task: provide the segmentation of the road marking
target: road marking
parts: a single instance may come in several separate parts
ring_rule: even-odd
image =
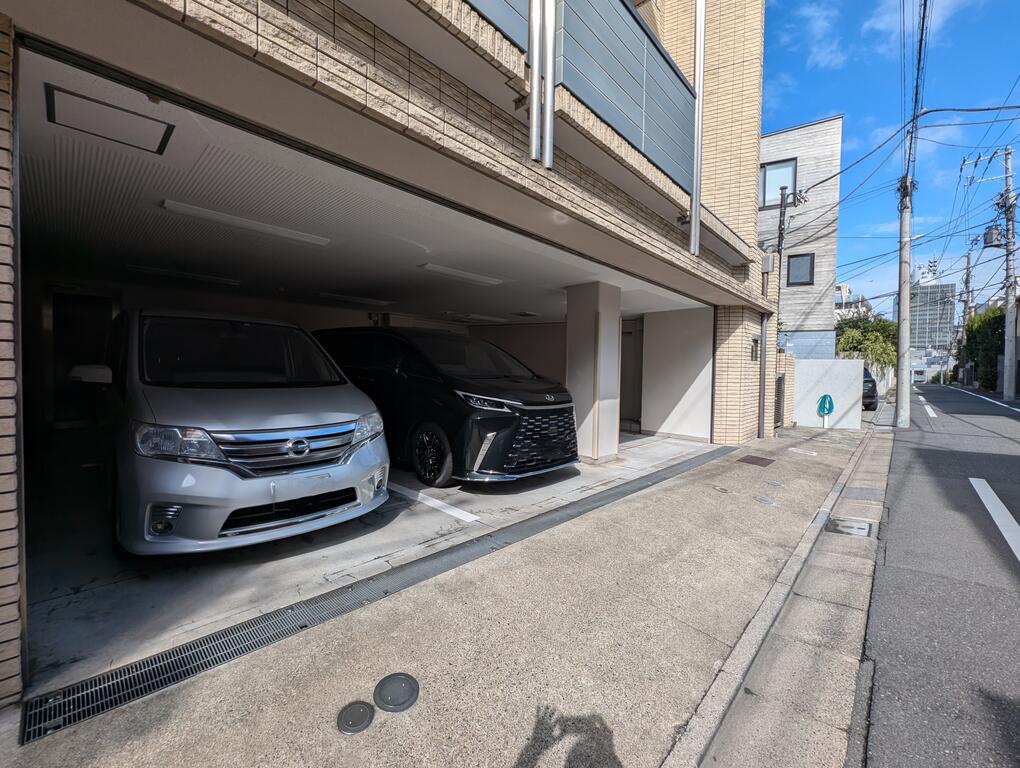
[[[1020,561],[1020,526],[1006,507],[984,479],[976,478],[969,478],[969,480],[1018,561]]]
[[[1020,412],[1020,408],[1010,406],[1000,401],[984,396],[978,394],[959,387],[949,387],[949,385],[941,385],[946,387],[987,401],[1006,408],[1016,412]]]
[[[925,404],[924,407],[927,413],[930,418],[937,418],[937,415],[933,409],[929,405]]]
[[[918,388],[915,386],[913,386],[912,389],[913,392],[919,392]]]
[[[477,516],[439,500],[426,495],[424,493],[390,482],[388,488],[414,501],[420,502],[434,508],[460,520],[467,522],[475,522],[481,519]]]
[[[926,403],[926,399],[923,396],[919,395],[918,396],[918,400],[922,403]]]

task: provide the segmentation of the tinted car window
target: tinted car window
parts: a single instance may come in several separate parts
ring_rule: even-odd
[[[353,334],[349,333],[324,331],[316,334],[318,339],[337,363],[342,367],[362,368],[367,367],[374,367],[373,354],[373,346],[374,338],[368,334],[360,333]]]
[[[411,336],[417,346],[433,364],[449,375],[472,378],[497,377],[507,376],[535,378],[534,374],[525,366],[507,353],[490,343],[465,336],[432,334],[416,334]]]
[[[144,319],[142,327],[142,379],[149,384],[180,387],[262,387],[335,385],[343,382],[335,368],[305,332],[293,327],[238,321],[192,318],[155,317]]]

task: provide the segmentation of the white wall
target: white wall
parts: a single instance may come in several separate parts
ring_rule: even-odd
[[[538,374],[563,384],[566,378],[565,323],[548,323],[546,324],[532,324],[472,326],[469,331],[471,335],[493,343],[516,357]]]
[[[863,373],[864,363],[860,360],[806,360],[796,359],[795,364],[794,403],[794,418],[798,426],[822,427],[822,419],[818,412],[818,403],[823,394],[828,394],[832,397],[835,408],[827,423],[830,428],[859,429],[861,424]]]
[[[643,432],[660,433],[711,440],[713,314],[711,307],[644,314],[644,326],[641,427]]]

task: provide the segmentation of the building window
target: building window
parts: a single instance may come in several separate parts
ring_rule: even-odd
[[[752,361],[759,361],[760,357],[760,337],[754,336],[751,340],[751,348],[750,352]]]
[[[790,255],[787,260],[787,286],[809,286],[814,284],[814,254],[801,254],[797,255]]]
[[[796,188],[796,170],[797,162],[795,158],[781,161],[761,164],[759,182],[759,204],[760,208],[778,207],[780,203],[780,190],[784,185],[789,193],[793,193]]]

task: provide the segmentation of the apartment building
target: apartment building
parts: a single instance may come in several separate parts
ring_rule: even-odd
[[[782,263],[778,264],[780,343],[787,351],[802,359],[835,357],[835,330],[836,308],[833,302],[838,239],[839,202],[839,171],[841,163],[842,115],[832,117],[762,135],[758,194],[759,245],[767,251],[776,249],[779,225],[780,189],[785,186],[788,192],[787,226]]]
[[[613,461],[621,449],[621,422],[642,434],[732,445],[769,433],[773,425],[777,281],[763,294],[758,185],[764,1],[706,0],[703,41],[696,39],[694,0],[561,0],[547,24],[522,0],[0,0],[0,153],[1,355],[0,705],[20,701],[32,650],[26,631],[28,594],[43,576],[82,556],[76,540],[88,526],[50,496],[106,461],[100,438],[107,426],[94,393],[84,392],[69,379],[69,367],[101,358],[114,314],[132,308],[194,309],[284,320],[311,329],[357,325],[420,326],[491,339],[539,373],[565,382],[574,400],[579,455],[593,466]],[[831,258],[815,238],[790,250],[792,280],[783,277],[782,302],[806,339],[831,331]],[[812,194],[810,208],[794,208],[794,241],[816,231],[804,222],[822,199]],[[804,155],[797,184],[810,183],[825,165]],[[828,326],[808,296],[825,282]],[[827,142],[835,130],[838,167],[838,121],[817,124]],[[93,487],[75,498],[100,498],[101,479]],[[797,258],[810,250],[818,259],[813,269]],[[53,482],[58,467],[74,469]]]

